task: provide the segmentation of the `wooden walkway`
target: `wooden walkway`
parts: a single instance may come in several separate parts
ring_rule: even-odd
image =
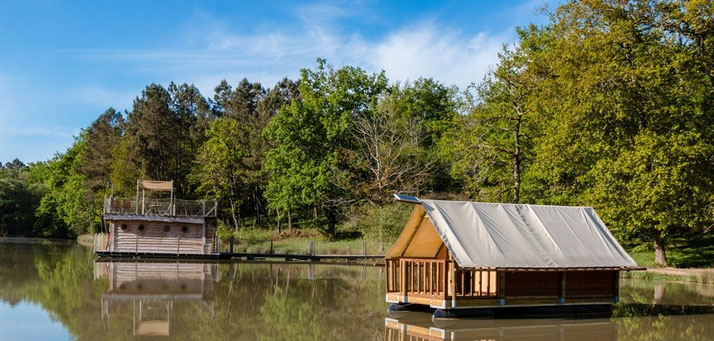
[[[317,261],[324,260],[345,260],[349,261],[383,259],[385,255],[319,255],[297,254],[274,254],[252,253],[221,253],[222,257],[224,254],[232,258],[240,258],[248,260],[263,259],[284,259],[288,261],[293,260]]]
[[[345,261],[372,260],[380,260],[384,258],[384,255],[320,255],[298,254],[260,253],[240,253],[222,252],[218,254],[168,254],[120,252],[95,252],[101,258],[119,259],[124,258],[133,259],[137,258],[152,259],[170,259],[193,260],[269,260],[282,259],[286,261],[294,261],[292,260],[318,262],[323,260],[330,261],[344,260]]]

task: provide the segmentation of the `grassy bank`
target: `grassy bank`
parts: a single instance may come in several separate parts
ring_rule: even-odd
[[[690,282],[714,284],[714,269],[692,269],[656,268],[654,269],[649,269],[646,271],[638,271],[622,272],[620,277],[625,278],[653,281],[667,281]]]
[[[667,246],[666,253],[668,262],[668,266],[679,268],[714,268],[714,236],[707,234],[704,235],[697,235],[685,236],[671,239]],[[647,267],[661,267],[654,262],[655,257],[653,247],[650,243],[645,243],[636,247],[628,248],[628,252],[639,265]]]
[[[93,245],[94,239],[94,235],[92,234],[82,234],[77,237],[77,242],[81,245],[88,246],[92,247]]]
[[[382,255],[391,247],[392,242],[383,242],[354,238],[346,238],[338,240],[328,240],[317,231],[309,229],[288,231],[278,234],[273,230],[255,229],[243,229],[235,233],[234,252],[263,253],[270,253],[272,248],[272,253],[301,254],[307,254],[312,241],[315,254],[338,255],[355,255],[359,254]],[[229,247],[229,241],[224,239],[221,243],[221,251],[227,251]]]

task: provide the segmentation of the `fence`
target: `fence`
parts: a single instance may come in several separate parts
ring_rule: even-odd
[[[199,201],[175,199],[146,199],[137,201],[136,199],[107,197],[104,201],[104,214],[126,214],[143,215],[166,216],[201,217],[216,217],[217,211],[217,201]]]
[[[242,253],[284,254],[305,255],[384,255],[391,246],[391,243],[383,243],[359,240],[335,241],[307,240],[303,238],[296,238],[294,239],[288,239],[272,241],[268,240],[242,240],[238,239],[234,240],[233,252]],[[230,241],[222,240],[220,243],[220,251],[225,252],[230,251]]]

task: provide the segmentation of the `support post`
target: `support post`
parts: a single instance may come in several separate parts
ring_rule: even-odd
[[[558,301],[559,304],[563,304],[565,303],[566,279],[566,273],[565,271],[561,271],[561,276],[560,293]]]
[[[401,300],[405,300],[406,294],[406,266],[404,260],[400,258],[399,260],[400,284],[400,292]]]
[[[142,215],[146,214],[145,213],[145,191],[142,187]]]
[[[367,256],[366,246],[366,242],[364,241],[362,241],[362,252],[363,256]]]
[[[137,179],[136,195],[135,204],[135,214],[139,215],[138,214],[138,209],[139,191],[139,179]]]
[[[233,254],[234,252],[234,245],[235,237],[233,236],[231,236],[229,240],[230,241],[229,248],[230,254]]]
[[[456,272],[457,274],[456,264],[453,258],[454,257],[450,255],[451,271],[450,286],[451,284],[451,307],[455,307],[456,305],[456,292],[457,294],[456,285]]]
[[[207,250],[206,247],[206,222],[204,217],[203,221],[204,220],[202,224],[202,233],[201,237],[202,241],[202,249],[204,254],[206,253],[210,253],[210,250]]]
[[[173,183],[173,179],[171,182],[171,186],[170,203],[170,211],[172,216],[175,216],[175,211],[174,198],[173,193],[174,195]]]

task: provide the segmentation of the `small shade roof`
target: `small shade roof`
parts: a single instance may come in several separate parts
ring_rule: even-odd
[[[166,181],[146,180],[141,180],[140,183],[140,187],[144,189],[152,190],[157,191],[172,191],[173,187],[173,181]]]
[[[615,267],[637,267],[636,263],[616,240],[596,213],[592,207],[579,207],[472,202],[460,201],[428,200],[410,197],[408,201],[397,197],[400,201],[419,202],[425,211],[439,236],[460,267],[531,268]]]

